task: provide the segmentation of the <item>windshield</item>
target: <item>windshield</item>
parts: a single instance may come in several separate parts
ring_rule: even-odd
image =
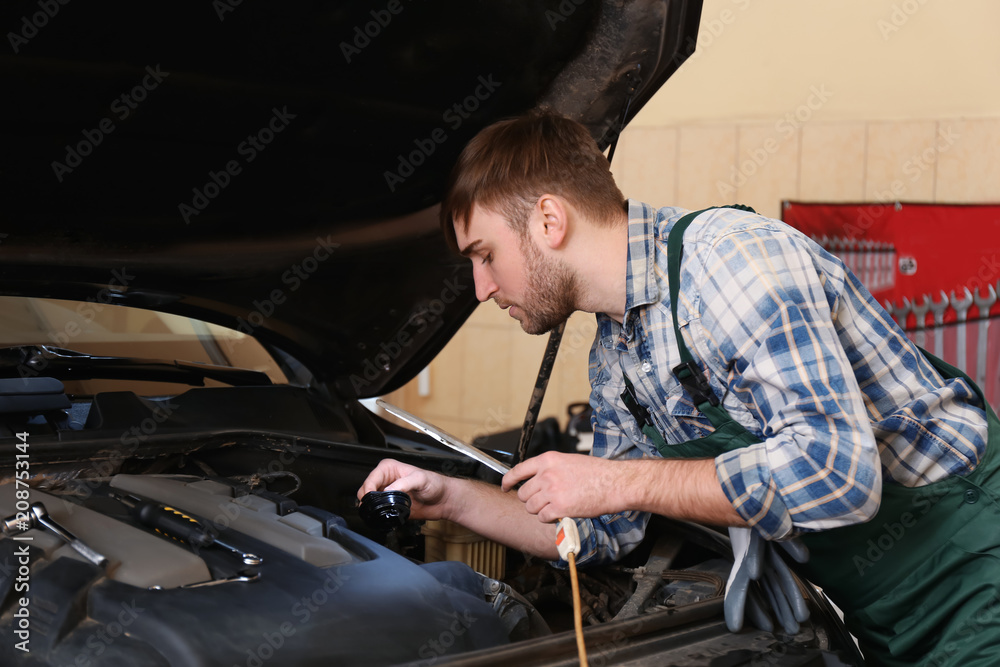
[[[273,383],[287,383],[287,379],[275,361],[255,339],[238,331],[186,317],[129,307],[96,303],[21,297],[0,297],[0,347],[24,345],[44,345],[60,347],[92,355],[187,361],[254,370],[266,373]],[[161,395],[177,393],[186,387],[175,383],[134,380],[66,380],[66,393],[73,395],[90,395],[104,391],[132,391],[141,395]],[[205,386],[226,386],[213,380],[205,380]]]

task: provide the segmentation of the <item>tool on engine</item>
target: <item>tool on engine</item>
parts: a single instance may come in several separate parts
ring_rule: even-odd
[[[373,491],[368,493],[362,498],[359,508],[359,513],[365,524],[371,528],[385,532],[401,527],[408,519],[410,514],[411,498],[403,491]]]
[[[4,535],[13,536],[31,529],[45,528],[63,540],[89,561],[103,568],[108,564],[108,559],[84,543],[71,532],[51,518],[44,504],[39,501],[31,505],[27,513],[22,513],[3,519],[2,526]]]
[[[570,573],[573,599],[574,623],[579,658],[581,667],[586,667],[588,663],[583,635],[581,602],[578,577],[576,568],[575,557],[580,551],[581,544],[576,523],[572,518],[563,518],[557,523],[556,545],[560,557],[568,562]]]
[[[128,496],[115,493],[113,496],[127,507],[136,520],[160,534],[188,545],[195,550],[212,546],[216,546],[233,553],[248,569],[240,573],[245,576],[249,571],[253,576],[253,580],[257,578],[256,568],[262,564],[263,559],[254,554],[246,552],[221,540],[215,530],[180,510],[133,496]]]

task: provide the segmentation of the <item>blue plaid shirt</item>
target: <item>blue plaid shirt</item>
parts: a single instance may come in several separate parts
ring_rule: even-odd
[[[685,233],[678,310],[679,327],[694,358],[729,414],[763,442],[715,458],[718,480],[737,513],[770,540],[867,521],[878,511],[883,482],[917,487],[952,475],[966,475],[974,469],[986,448],[986,419],[981,400],[965,380],[944,380],[843,263],[799,232],[781,222],[734,209],[716,209],[699,215]],[[626,373],[633,382],[637,397],[669,444],[707,436],[714,428],[692,403],[670,370],[680,362],[671,315],[667,274],[667,238],[672,225],[688,211],[676,208],[656,209],[630,199],[626,308],[622,325],[601,313],[590,357],[591,404],[594,410],[594,455],[617,460],[661,456],[620,400]],[[629,552],[642,538],[649,515],[631,512],[577,521],[583,546],[578,562],[609,562]]]

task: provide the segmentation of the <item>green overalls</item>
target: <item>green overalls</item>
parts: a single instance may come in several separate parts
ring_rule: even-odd
[[[1000,423],[976,384],[959,370],[925,352],[925,356],[946,379],[962,377],[977,391],[985,407],[988,421],[988,440],[985,454],[975,470],[964,478],[954,476],[914,489],[884,482],[878,514],[868,522],[799,536],[810,549],[810,561],[795,570],[819,586],[845,613],[845,622],[857,639],[869,665],[910,665],[980,667],[1000,665],[1000,456]],[[709,436],[678,444],[668,445],[636,398],[633,385],[627,378],[622,400],[664,458],[710,458],[761,441],[728,415],[695,364],[677,325],[677,304],[682,240],[685,229],[701,211],[685,215],[673,227],[668,238],[668,276],[674,328],[682,363],[674,369],[675,375],[716,429]]]

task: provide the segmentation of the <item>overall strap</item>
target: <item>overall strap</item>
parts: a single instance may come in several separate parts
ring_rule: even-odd
[[[691,458],[703,458],[751,444],[758,440],[729,416],[700,372],[682,337],[677,321],[677,302],[679,291],[679,270],[682,251],[683,234],[692,221],[701,214],[718,206],[687,214],[675,223],[668,236],[668,276],[673,324],[681,362],[672,372],[692,398],[695,404],[708,419],[716,430],[709,436],[683,443],[669,445],[651,418],[647,409],[638,401],[633,383],[624,373],[625,390],[621,395],[622,401],[638,424],[642,432],[653,442],[660,453],[668,457]],[[739,205],[729,207],[752,212],[751,208]]]
[[[712,207],[684,215],[672,228],[668,236],[668,281],[672,319],[681,363],[672,369],[675,376],[692,398],[694,403],[717,429],[731,421],[731,417],[720,405],[719,400],[700,371],[687,347],[679,328],[677,312],[680,281],[680,263],[683,252],[683,235],[695,218],[704,212],[718,208],[730,208],[755,213],[751,207],[737,204],[724,207]]]

